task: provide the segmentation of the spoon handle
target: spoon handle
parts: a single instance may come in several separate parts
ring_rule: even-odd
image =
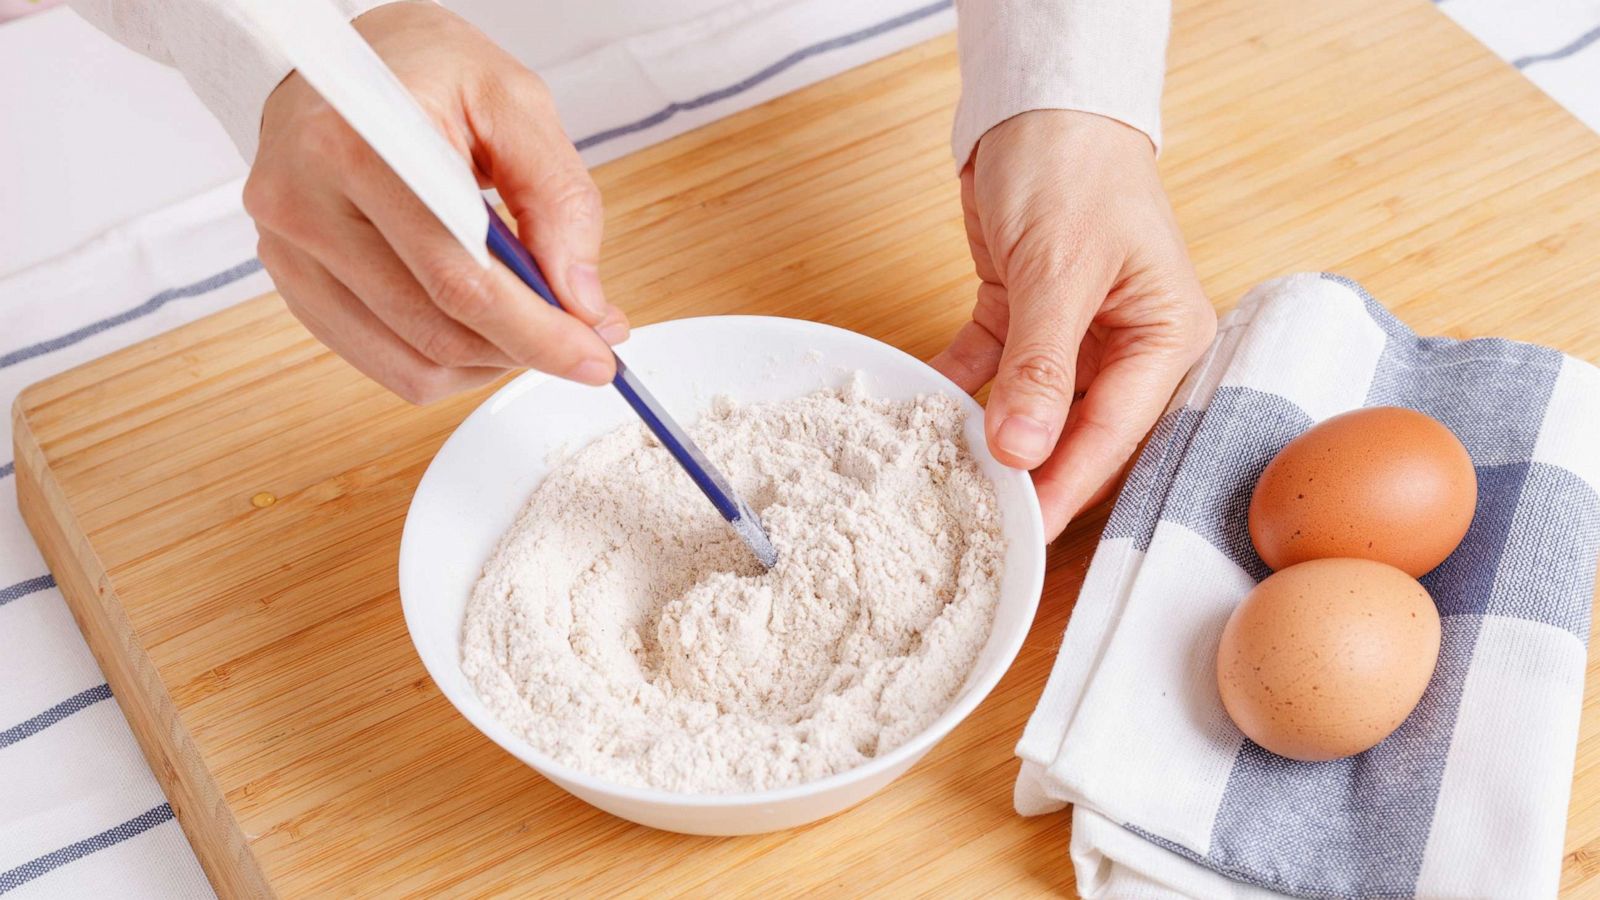
[[[636,374],[613,352],[616,363],[616,375],[612,383],[624,399],[744,541],[764,566],[769,568],[776,563],[776,551],[754,512],[737,494],[727,480],[664,407],[645,387]],[[491,207],[487,244],[491,252],[549,305],[562,309],[533,257]]]

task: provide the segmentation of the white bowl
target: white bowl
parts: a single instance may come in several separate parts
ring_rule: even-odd
[[[411,501],[400,547],[399,586],[407,628],[426,669],[447,699],[483,734],[566,790],[611,814],[656,828],[696,834],[731,835],[781,830],[826,817],[856,804],[901,775],[978,705],[1013,661],[1031,624],[1042,589],[1045,549],[1039,508],[1030,477],[997,462],[985,447],[982,407],[931,367],[893,347],[849,331],[810,322],[772,317],[728,316],[676,320],[637,329],[621,352],[655,395],[687,425],[714,395],[724,394],[742,402],[782,400],[839,384],[859,370],[871,395],[908,400],[937,391],[958,399],[967,410],[966,439],[979,465],[996,485],[1007,549],[993,631],[960,695],[938,719],[903,745],[854,769],[807,784],[744,794],[682,794],[615,784],[554,762],[492,717],[461,670],[459,644],[465,608],[485,561],[545,473],[553,449],[577,447],[635,417],[614,389],[581,386],[533,372],[519,377],[490,397],[457,428],[432,461]]]

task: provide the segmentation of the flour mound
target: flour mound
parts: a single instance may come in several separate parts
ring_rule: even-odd
[[[858,381],[786,402],[741,406],[720,398],[691,432],[760,516],[780,554],[777,566],[766,572],[642,424],[609,432],[555,467],[542,482],[486,567],[468,606],[462,641],[463,670],[495,716],[538,749],[573,768],[616,782],[679,792],[731,793],[794,785],[842,772],[903,744],[953,703],[988,637],[998,596],[1004,547],[995,492],[964,445],[962,407],[942,395],[904,402],[871,399]]]

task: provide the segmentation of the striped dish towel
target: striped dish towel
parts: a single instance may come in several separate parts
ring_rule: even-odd
[[[1600,524],[1600,370],[1550,349],[1497,339],[1418,338],[1354,283],[1332,275],[1295,275],[1260,286],[1225,321],[1213,349],[1192,372],[1133,469],[1101,538],[1047,686],[1017,748],[1023,764],[1014,796],[1020,813],[1037,814],[1075,803],[1071,849],[1081,892],[1090,897],[1553,897],[1557,888],[1582,697]],[[1215,681],[1215,649],[1229,612],[1266,572],[1245,532],[1248,498],[1265,464],[1285,443],[1314,423],[1348,409],[1373,405],[1410,406],[1443,421],[1464,441],[1478,470],[1478,514],[1462,546],[1423,582],[1441,609],[1443,638],[1438,667],[1417,709],[1393,736],[1360,756],[1323,763],[1293,762],[1263,751],[1237,731],[1220,704]]]

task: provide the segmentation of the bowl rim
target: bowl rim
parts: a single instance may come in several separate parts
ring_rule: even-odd
[[[765,790],[715,794],[675,792],[612,781],[562,764],[542,753],[486,710],[481,717],[462,707],[440,681],[417,639],[420,624],[412,618],[413,603],[407,603],[408,561],[416,555],[412,518],[417,501],[443,453],[474,417],[493,415],[502,404],[553,377],[530,369],[517,376],[491,393],[455,426],[429,462],[408,504],[397,561],[399,594],[409,640],[434,686],[451,706],[477,730],[514,757],[570,792],[569,784],[587,792],[635,802],[698,809],[727,809],[780,803],[812,797],[867,780],[892,769],[913,763],[976,709],[1011,668],[1034,621],[1041,598],[1047,556],[1041,510],[1029,472],[1006,467],[1004,476],[1020,483],[1026,514],[1018,529],[1039,558],[1029,574],[1022,625],[1005,638],[999,662],[987,671],[968,673],[977,678],[936,719],[890,751],[851,768],[820,779]],[[925,361],[871,336],[829,324],[788,317],[756,315],[702,315],[665,320],[636,328],[631,337],[692,323],[753,321],[766,328],[775,325],[800,331],[830,332],[873,345],[875,350],[913,362],[942,383],[945,393],[960,402],[968,415],[984,416],[984,408],[969,394]],[[968,449],[993,459],[987,446]],[[1007,553],[1018,543],[1008,536]]]

